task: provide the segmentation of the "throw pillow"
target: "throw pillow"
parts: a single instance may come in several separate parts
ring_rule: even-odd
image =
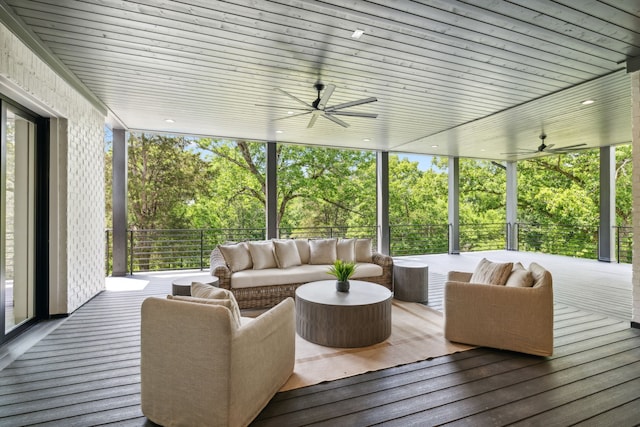
[[[505,286],[510,287],[532,287],[533,283],[533,277],[530,271],[523,268],[514,268],[508,277]]]
[[[229,290],[197,282],[192,282],[191,287],[191,296],[193,297],[213,300],[220,299],[229,299],[233,304],[232,311],[234,318],[240,319],[241,313],[233,292]]]
[[[372,263],[372,253],[371,246],[372,242],[371,239],[357,239],[355,243],[355,252],[356,262],[361,262]]]
[[[298,266],[302,264],[296,243],[292,240],[281,240],[283,241],[274,240],[273,243],[276,261],[279,268],[283,268],[282,269],[294,266]]]
[[[309,264],[333,264],[337,258],[337,243],[336,239],[318,239],[316,240],[309,240],[310,252],[310,259]]]
[[[218,245],[218,248],[222,254],[229,269],[233,272],[241,271],[252,268],[252,259],[248,247],[245,243],[240,243],[236,244],[232,244]]]
[[[310,248],[308,239],[294,239],[295,244],[296,244],[301,261],[302,264],[309,264],[310,258]]]
[[[512,271],[513,263],[497,263],[489,261],[485,258],[483,258],[474,271],[470,280],[471,283],[477,283],[497,285],[504,286],[508,277]]]
[[[234,305],[234,302],[228,299],[210,299],[193,297],[185,296],[178,296],[168,295],[166,299],[172,299],[172,300],[189,302],[193,303],[213,305],[218,305],[226,307],[230,312],[232,321],[235,326],[239,328],[241,325],[241,321],[240,317],[236,315],[233,309]]]
[[[337,250],[337,259],[347,262],[356,262],[355,249],[355,245],[356,239],[341,239],[337,241],[336,252]]]
[[[265,242],[249,242],[248,244],[253,264],[253,269],[256,270],[260,269],[277,268],[276,262],[273,249],[273,245],[271,241]]]

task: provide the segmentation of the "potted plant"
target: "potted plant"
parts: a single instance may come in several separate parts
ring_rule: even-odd
[[[349,279],[354,273],[356,268],[356,264],[352,262],[346,262],[342,260],[338,259],[333,264],[329,269],[328,274],[335,276],[337,280],[336,285],[337,291],[342,292],[348,292],[350,287],[349,283]]]

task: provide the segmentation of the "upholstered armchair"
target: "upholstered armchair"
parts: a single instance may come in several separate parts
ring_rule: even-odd
[[[178,299],[147,298],[143,303],[141,325],[141,404],[144,415],[153,422],[166,426],[245,426],[252,421],[287,380],[293,371],[295,358],[295,321],[293,300],[288,298],[255,319],[237,318],[228,307],[207,302],[195,302],[198,298],[183,297]]]
[[[451,341],[474,345],[490,347],[521,352],[535,355],[548,356],[553,353],[553,302],[552,277],[550,273],[538,264],[532,263],[528,270],[520,271],[512,270],[511,275],[518,274],[522,276],[530,275],[529,283],[520,283],[513,286],[502,284],[470,283],[473,273],[453,271],[449,273],[445,288],[444,315],[445,321],[445,337]]]

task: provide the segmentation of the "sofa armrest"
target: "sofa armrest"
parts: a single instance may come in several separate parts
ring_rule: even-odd
[[[244,425],[247,419],[251,420],[256,417],[274,395],[286,382],[293,372],[295,361],[295,305],[293,299],[289,297],[277,305],[237,330],[234,335],[232,347],[231,365],[232,379],[230,386],[232,402],[251,402],[251,405],[239,405],[230,408],[230,425]]]
[[[468,272],[454,271],[449,271],[447,277],[447,281],[465,282],[469,282],[473,274],[473,273]]]
[[[218,287],[230,290],[231,288],[231,276],[232,272],[228,267],[224,258],[220,250],[217,248],[211,252],[210,257],[210,271],[211,275],[218,277],[219,281]]]
[[[393,259],[391,256],[382,254],[375,251],[372,255],[372,262],[375,264],[382,266],[383,268],[388,267],[392,267],[393,265]]]
[[[546,356],[551,355],[553,350],[553,295],[551,283],[536,287],[523,288],[469,283],[448,280],[445,284],[444,310],[445,314],[445,337],[452,341],[505,349]]]

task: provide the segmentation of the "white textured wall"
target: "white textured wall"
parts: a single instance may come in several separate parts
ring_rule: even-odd
[[[52,151],[64,154],[64,159],[52,158],[57,164],[52,167],[61,166],[57,176],[60,182],[51,195],[53,204],[58,210],[52,217],[52,248],[60,250],[50,258],[55,264],[52,270],[61,272],[50,277],[53,302],[50,306],[51,314],[71,313],[105,287],[104,219],[105,206],[104,189],[104,155],[103,136],[105,117],[40,59],[5,27],[0,22],[0,87],[10,88],[7,95],[19,101],[33,102],[33,106],[41,107],[39,111],[50,111],[51,116],[66,120],[66,133],[51,144],[63,144]],[[62,294],[61,301],[54,300]]]
[[[633,274],[632,278],[633,288],[633,309],[632,320],[637,323],[640,323],[640,72],[635,72],[631,74],[632,88],[632,145],[633,161],[632,184],[633,208],[632,212],[633,234],[633,257],[632,266]]]

